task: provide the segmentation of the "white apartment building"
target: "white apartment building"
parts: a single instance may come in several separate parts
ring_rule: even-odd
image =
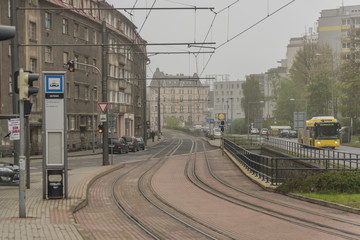
[[[217,121],[216,114],[226,114],[227,118],[233,120],[241,118],[245,118],[245,113],[241,106],[241,99],[244,97],[242,89],[242,84],[246,81],[228,81],[224,82],[214,82],[214,109],[210,117]]]

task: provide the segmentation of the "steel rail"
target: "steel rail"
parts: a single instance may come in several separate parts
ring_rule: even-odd
[[[194,182],[197,186],[201,188],[205,191],[224,200],[228,201],[234,204],[245,207],[251,210],[265,214],[288,222],[318,231],[332,235],[341,237],[345,239],[354,239],[354,238],[340,234],[325,230],[315,227],[307,225],[305,223],[337,231],[353,236],[360,237],[360,234],[355,233],[332,227],[327,225],[312,221],[302,218],[294,216],[270,209],[254,203],[250,202],[234,197],[229,194],[225,193],[224,192],[214,188],[197,177],[195,167],[196,163],[194,160],[193,165],[193,171],[194,177],[204,186],[201,186]],[[344,222],[339,219],[340,222],[346,223],[354,225],[359,226],[359,224],[350,222]],[[206,161],[208,161],[208,157],[206,151],[204,151]],[[301,222],[297,222],[286,218],[294,219]],[[212,193],[213,190],[216,194]],[[217,180],[219,178],[214,178]],[[328,218],[334,220],[336,219]],[[236,188],[232,189],[235,190]]]
[[[154,167],[161,162],[163,163],[168,159],[163,159],[162,161],[158,161],[154,166],[146,171],[140,178],[138,182],[138,188],[146,199],[149,202],[154,206],[164,213],[183,224],[188,227],[205,236],[211,239],[216,240],[217,238],[212,236],[198,228],[190,224],[178,217],[166,210],[164,208],[157,204],[148,197],[146,195],[144,191],[141,187],[141,183],[145,175],[149,173],[153,168]],[[167,206],[176,211],[180,213],[181,213],[179,210],[167,204],[166,203]],[[176,153],[176,151],[180,148],[177,148],[173,153],[168,156],[171,156]],[[157,199],[159,199],[158,195],[156,194]],[[190,151],[190,154],[193,148],[193,146]],[[200,223],[201,224],[202,223],[198,222],[196,223]]]
[[[122,174],[114,180],[112,184],[111,193],[113,201],[120,210],[126,216],[141,229],[149,235],[155,239],[159,240],[162,238],[160,238],[147,227],[143,224],[141,222],[138,218],[134,216],[126,210],[124,206],[120,204],[120,203],[115,195],[115,186],[119,180],[128,174],[140,167],[143,164],[138,164],[138,165],[134,167],[128,171]],[[147,161],[151,159],[152,158],[156,157],[166,150],[171,147],[165,147],[155,154],[151,156],[147,159]],[[172,143],[176,141],[173,139]],[[172,150],[173,149],[169,150],[172,151]]]

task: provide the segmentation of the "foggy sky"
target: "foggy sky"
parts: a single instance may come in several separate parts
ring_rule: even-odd
[[[321,10],[337,8],[341,6],[360,5],[360,1],[352,0],[245,0],[238,1],[233,0],[156,0],[154,7],[171,7],[175,8],[196,6],[197,7],[214,7],[214,12],[207,10],[163,10],[143,11],[133,11],[131,16],[123,11],[120,12],[133,21],[142,38],[150,43],[190,43],[213,42],[217,44],[205,46],[216,47],[215,52],[210,59],[210,54],[199,54],[196,58],[193,54],[169,55],[158,55],[149,57],[151,61],[147,69],[147,74],[150,78],[157,68],[168,74],[179,74],[192,75],[197,72],[202,77],[215,74],[230,74],[230,80],[244,80],[246,75],[264,73],[269,69],[279,66],[277,62],[286,57],[286,48],[289,43],[290,38],[304,36],[311,28],[316,32],[317,23]],[[183,51],[199,51],[199,48],[189,48],[185,46],[148,46],[147,50],[156,52]],[[136,0],[106,0],[115,7],[133,7]],[[151,7],[154,1],[146,0],[138,0],[135,7]],[[243,33],[246,29],[263,19],[262,22]],[[201,51],[213,51],[215,50],[206,48]],[[280,10],[279,9],[289,3],[289,5]],[[205,41],[205,35],[210,33]],[[228,8],[233,2],[235,4]],[[209,31],[212,22],[212,27]]]

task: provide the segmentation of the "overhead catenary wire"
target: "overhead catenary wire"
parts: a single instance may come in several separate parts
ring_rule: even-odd
[[[239,2],[241,0],[238,0],[225,7],[219,11],[218,12],[212,11],[214,14],[214,16],[211,23],[205,36],[203,42],[206,42],[208,37],[210,33],[213,28],[215,20],[218,14],[221,13],[227,9],[231,8],[233,6]],[[201,51],[204,46],[202,45],[203,46],[199,48],[199,52]],[[213,54],[212,52],[211,56],[211,58]],[[204,69],[203,69],[202,73],[200,75],[203,73]],[[198,74],[198,69],[197,72]]]
[[[151,12],[154,7],[155,4],[157,0],[154,0],[154,1],[151,7],[149,12],[148,12],[142,25],[139,30],[139,35],[148,18]]]
[[[292,0],[287,3],[283,5],[272,13],[267,13],[267,16],[263,18],[251,25],[247,28],[242,31],[226,41],[215,48],[215,50],[216,50],[222,47],[230,42],[243,34],[253,28],[267,19],[277,13],[291,4],[297,0]],[[202,71],[199,75],[200,76],[202,75],[209,63],[213,56],[213,54],[211,54],[208,59]]]
[[[267,19],[280,11],[288,6],[292,3],[296,1],[297,0],[292,0],[279,8],[273,12],[269,14],[265,17],[261,19],[247,28],[242,31],[231,38],[225,42],[216,47],[216,49],[220,48],[221,47],[238,37],[242,35],[243,34],[256,26]]]

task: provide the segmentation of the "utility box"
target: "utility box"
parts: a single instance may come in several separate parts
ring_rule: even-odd
[[[63,170],[47,170],[47,177],[48,185],[47,183],[48,189],[48,198],[50,199],[54,199],[63,198]]]

